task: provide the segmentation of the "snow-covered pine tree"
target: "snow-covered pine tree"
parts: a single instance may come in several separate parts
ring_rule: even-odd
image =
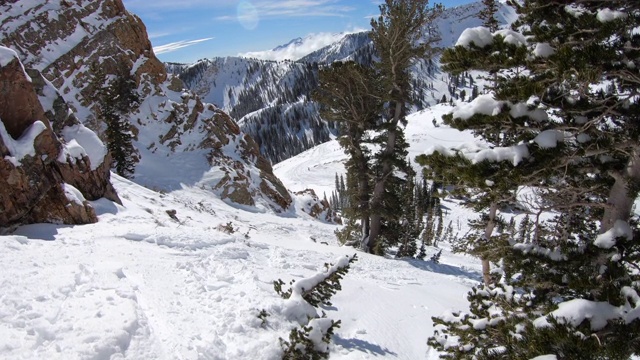
[[[288,340],[280,338],[280,343],[283,349],[283,359],[299,360],[306,359],[312,360],[321,359],[327,359],[329,355],[329,345],[333,334],[333,330],[340,327],[340,320],[335,321],[326,317],[324,311],[320,316],[315,309],[321,306],[331,306],[331,297],[342,289],[340,282],[350,269],[350,265],[357,260],[357,255],[342,257],[334,264],[325,264],[326,271],[307,278],[291,281],[291,287],[285,291],[282,287],[285,283],[280,279],[272,283],[277,294],[287,301],[284,306],[290,314],[298,314],[298,321],[302,322],[301,326],[295,328],[290,331]],[[269,315],[263,311],[258,317],[265,318]]]
[[[375,64],[383,89],[382,94],[386,105],[379,128],[380,135],[378,139],[382,146],[376,157],[376,174],[370,203],[371,215],[371,224],[369,234],[363,238],[362,247],[369,251],[380,249],[382,244],[380,240],[384,225],[394,228],[400,218],[387,207],[399,199],[391,190],[398,187],[393,182],[397,180],[399,171],[405,172],[410,169],[405,159],[408,146],[404,138],[401,126],[406,123],[407,103],[412,99],[409,69],[414,58],[430,58],[434,52],[432,45],[439,39],[433,31],[432,24],[442,10],[441,4],[430,8],[428,0],[386,0],[380,7],[380,17],[371,20],[372,31],[370,35],[380,61]],[[424,29],[429,31],[429,36],[423,40]]]
[[[513,162],[515,168],[531,168],[530,172],[513,174],[521,183],[536,186],[539,209],[556,213],[553,220],[538,222],[528,243],[512,237],[505,247],[502,281],[490,286],[474,288],[469,295],[470,313],[456,313],[435,320],[437,331],[428,343],[452,359],[529,359],[544,355],[550,358],[577,359],[627,359],[640,353],[640,277],[637,264],[640,259],[640,231],[631,209],[640,189],[640,30],[640,3],[620,0],[598,1],[560,1],[527,0],[511,3],[521,16],[511,29],[492,33],[486,28],[469,29],[463,33],[456,46],[443,57],[451,68],[464,69],[495,70],[497,75],[495,94],[480,96],[464,111],[454,110],[452,122],[485,125],[485,130],[475,132],[486,139],[501,135],[501,129],[509,129],[514,136],[513,145],[485,150],[484,155]]]

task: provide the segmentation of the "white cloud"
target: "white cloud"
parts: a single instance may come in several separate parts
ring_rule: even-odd
[[[251,3],[257,12],[258,18],[273,18],[292,17],[313,16],[320,17],[324,16],[337,17],[343,17],[356,8],[348,5],[341,5],[342,0],[255,0]],[[226,15],[216,17],[215,20],[226,21],[235,20],[244,21],[237,17]]]
[[[291,60],[297,60],[313,52],[338,41],[348,34],[362,31],[364,30],[353,30],[355,31],[340,33],[318,33],[310,34],[300,41],[295,41],[285,46],[270,50],[244,53],[238,54],[240,56],[252,58],[256,58],[266,60],[274,60],[279,61],[288,59]]]
[[[180,49],[194,45],[198,43],[210,40],[214,38],[202,38],[204,39],[188,40],[183,40],[158,46],[153,47],[154,52],[156,55],[166,53],[172,52]]]
[[[156,0],[152,1],[146,0],[124,0],[124,3],[127,8],[135,11],[137,10],[160,9],[174,9],[197,8],[210,8],[214,7],[219,8],[234,6],[237,4],[238,0],[185,0],[178,1],[174,0]]]

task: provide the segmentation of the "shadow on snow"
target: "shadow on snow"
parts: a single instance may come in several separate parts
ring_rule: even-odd
[[[369,342],[359,339],[352,338],[346,339],[336,335],[333,339],[335,344],[340,346],[346,349],[350,349],[368,353],[375,355],[386,356],[384,355],[397,356],[397,353],[390,350]]]
[[[441,264],[426,260],[410,259],[397,259],[400,261],[404,261],[417,268],[423,270],[445,275],[450,275],[459,277],[463,277],[471,280],[481,282],[482,280],[482,276],[479,272],[462,268],[455,266],[445,264]]]

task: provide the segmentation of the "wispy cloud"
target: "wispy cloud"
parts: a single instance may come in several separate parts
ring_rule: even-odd
[[[147,34],[150,40],[156,39],[171,35],[171,33],[169,32],[151,32]]]
[[[213,37],[209,37],[211,38],[207,38],[192,40],[183,40],[154,47],[153,49],[156,55],[171,52],[203,42],[208,41],[213,39]]]
[[[321,16],[342,17],[347,16],[348,13],[356,9],[354,6],[344,5],[342,0],[257,0],[252,3],[260,18],[273,18],[296,17],[308,16],[323,17]],[[224,15],[214,18],[221,21],[242,20],[235,16]]]
[[[127,8],[135,11],[137,10],[160,9],[174,9],[197,8],[219,8],[233,6],[237,4],[238,0],[183,0],[179,1],[173,0],[156,0],[152,1],[146,0],[124,0],[124,3]]]

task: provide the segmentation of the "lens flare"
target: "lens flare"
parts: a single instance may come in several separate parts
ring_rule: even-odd
[[[237,15],[239,23],[247,30],[251,30],[255,29],[258,25],[259,21],[259,16],[257,8],[249,1],[242,1],[238,4],[237,11]]]

